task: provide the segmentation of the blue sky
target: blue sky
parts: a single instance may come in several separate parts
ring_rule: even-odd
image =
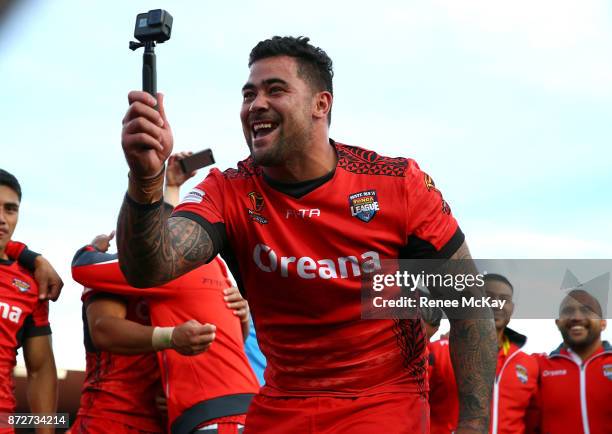
[[[135,15],[156,6],[166,8],[175,16],[172,40],[158,47],[158,89],[166,94],[167,113],[175,135],[175,151],[212,148],[221,169],[247,156],[239,121],[240,89],[248,74],[247,54],[256,42],[276,34],[305,35],[328,52],[335,64],[335,96],[331,136],[341,142],[368,147],[387,155],[413,157],[431,174],[453,208],[476,258],[612,258],[611,142],[612,53],[612,12],[608,1],[471,1],[291,2],[282,1],[238,2],[165,1],[95,2],[24,0],[0,30],[0,122],[3,134],[1,167],[19,176],[24,192],[21,219],[15,236],[48,256],[62,272],[66,285],[62,299],[51,307],[59,367],[84,367],[80,318],[79,287],[70,281],[69,262],[75,250],[99,233],[112,230],[126,185],[127,169],[120,146],[121,119],[127,107],[127,91],[140,87],[141,52],[133,53],[126,47],[133,33]],[[516,322],[519,329],[532,330],[529,351],[548,351],[560,341],[551,319],[541,323]]]

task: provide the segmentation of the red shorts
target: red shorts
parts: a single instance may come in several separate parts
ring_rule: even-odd
[[[385,393],[366,397],[348,398],[324,397],[294,398],[279,398],[256,395],[249,408],[244,434],[370,434],[374,433],[397,434],[429,434],[429,407],[426,395]]]
[[[243,434],[245,419],[245,414],[240,415],[228,416],[215,419],[202,424],[192,433],[196,434]]]
[[[73,424],[66,434],[107,434],[111,433],[116,434],[159,434],[165,431],[158,431],[152,432],[138,429],[131,426],[104,418],[82,416],[78,416]]]

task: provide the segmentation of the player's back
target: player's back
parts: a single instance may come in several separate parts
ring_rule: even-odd
[[[72,270],[73,278],[90,289],[94,293],[107,291],[118,295],[135,296],[146,295],[149,303],[152,324],[156,326],[176,326],[194,318],[201,323],[210,323],[216,326],[216,339],[205,353],[194,356],[184,356],[173,350],[165,350],[157,353],[168,407],[168,418],[171,425],[181,425],[179,432],[189,432],[204,420],[231,415],[245,414],[254,393],[260,388],[244,353],[240,321],[223,300],[223,290],[231,286],[225,266],[217,257],[211,262],[159,287],[142,289],[132,287],[126,281],[119,268],[117,255],[81,250],[77,255]]]
[[[168,415],[171,426],[179,432],[190,431],[184,426],[195,427],[198,418],[205,414],[209,420],[234,414],[245,414],[251,399],[259,389],[257,380],[248,362],[244,349],[242,330],[239,318],[228,308],[224,299],[223,290],[231,286],[224,264],[218,258],[206,265],[198,268],[170,283],[173,289],[167,296],[149,297],[153,324],[161,326],[168,326],[182,323],[195,318],[201,323],[210,323],[216,325],[215,340],[207,351],[195,356],[184,356],[172,350],[158,352],[165,392],[168,398]]]

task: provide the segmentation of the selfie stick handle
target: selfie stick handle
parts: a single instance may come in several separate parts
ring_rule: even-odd
[[[157,93],[156,66],[156,56],[154,50],[154,42],[145,42],[145,50],[143,56],[143,66],[142,73],[143,91],[148,93],[155,97],[156,97]]]

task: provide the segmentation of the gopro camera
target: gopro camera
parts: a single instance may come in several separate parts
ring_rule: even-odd
[[[153,42],[162,43],[170,39],[172,27],[173,17],[166,11],[162,9],[154,9],[156,10],[151,10],[146,13],[137,14],[134,35],[135,38],[142,43],[149,42]]]
[[[156,9],[137,15],[134,36],[139,42],[129,41],[129,49],[134,50],[144,47],[142,76],[143,90],[156,97],[157,93],[157,80],[155,47],[156,43],[162,43],[170,39],[173,20],[172,16],[166,11],[161,9]]]

